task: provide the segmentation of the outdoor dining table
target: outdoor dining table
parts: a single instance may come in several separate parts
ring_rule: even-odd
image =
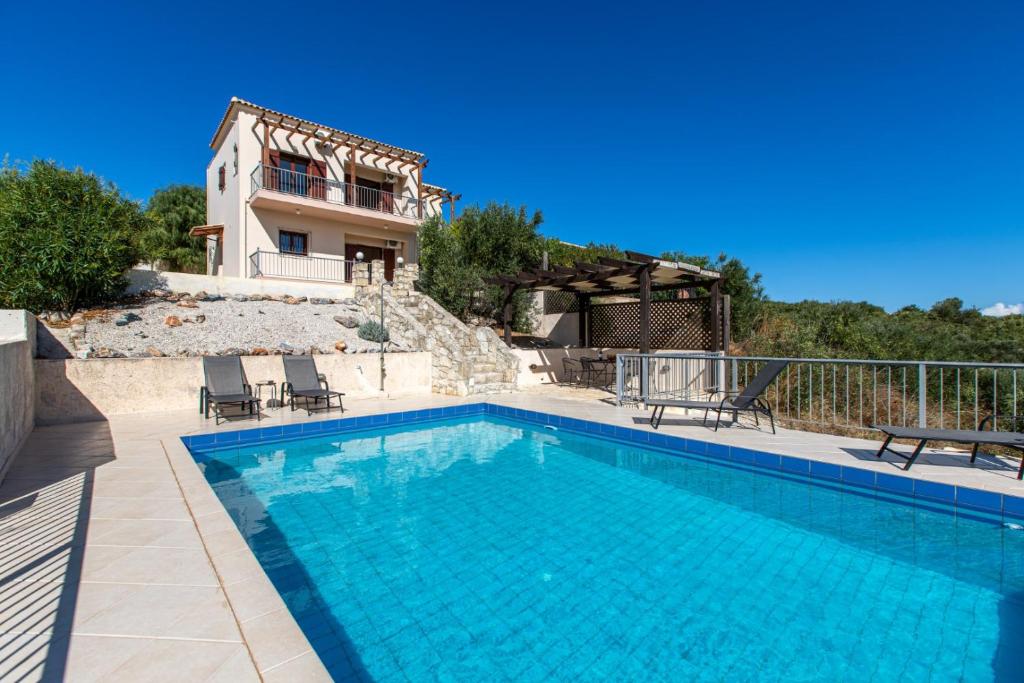
[[[606,387],[610,385],[614,376],[614,367],[616,362],[614,358],[590,357],[581,357],[580,360],[584,367],[585,382],[588,387],[598,386],[601,387]]]

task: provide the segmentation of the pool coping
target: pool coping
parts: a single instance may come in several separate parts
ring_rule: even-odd
[[[266,682],[281,681],[333,681],[326,669],[224,506],[202,474],[197,462],[179,436],[161,440],[185,502],[233,616],[261,680]]]

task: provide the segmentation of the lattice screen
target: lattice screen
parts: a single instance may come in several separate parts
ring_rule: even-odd
[[[710,298],[700,298],[651,301],[651,349],[711,350],[711,323]],[[639,303],[592,304],[590,319],[590,337],[592,345],[619,348],[638,348],[640,341],[639,316]]]
[[[558,291],[543,291],[543,313],[548,314],[578,312],[578,299],[576,294],[572,292]]]

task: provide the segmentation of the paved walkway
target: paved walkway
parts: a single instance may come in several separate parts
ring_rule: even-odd
[[[191,680],[196,681],[313,680],[325,677],[323,668],[232,525],[191,461],[167,445],[183,434],[258,426],[252,419],[216,426],[189,412],[112,417],[109,421],[36,428],[0,488],[0,680]],[[874,458],[877,442],[784,430],[775,435],[739,426],[726,426],[716,434],[693,419],[667,414],[661,432],[899,474],[901,461]],[[602,402],[600,393],[553,388],[489,397],[493,402],[646,430],[646,412]],[[1024,484],[1015,480],[1015,463],[985,455],[971,468],[966,456],[931,450],[908,475],[1024,496]],[[480,400],[433,396],[412,399],[346,401],[345,416],[418,409]],[[259,427],[326,417],[271,409]]]

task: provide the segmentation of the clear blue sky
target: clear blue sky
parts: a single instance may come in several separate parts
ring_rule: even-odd
[[[202,183],[211,134],[232,95],[428,154],[427,180],[463,193],[463,202],[506,201],[544,210],[544,232],[572,242],[611,241],[639,251],[729,252],[762,273],[770,297],[869,300],[891,309],[956,295],[977,306],[1024,301],[1021,270],[1024,242],[1024,5],[1021,1],[687,2],[665,4],[445,3],[154,3],[143,6],[3,2],[4,104],[0,108],[0,152],[20,161],[42,156],[98,172],[140,200],[167,183]]]

